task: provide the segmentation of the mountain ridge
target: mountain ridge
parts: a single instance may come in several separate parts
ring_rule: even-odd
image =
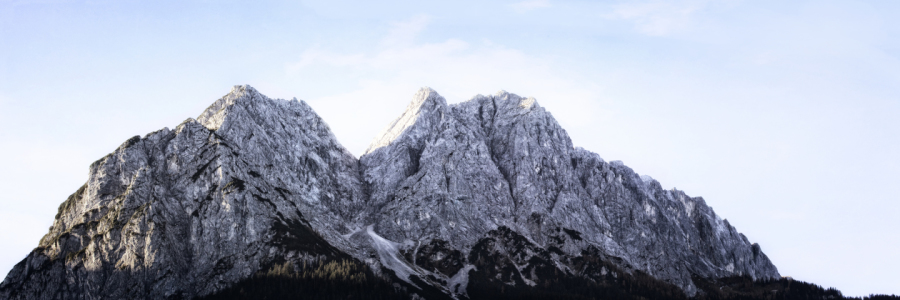
[[[373,200],[407,194],[447,195],[454,200],[476,198],[472,203],[492,203],[491,207],[511,208],[511,211],[484,211],[475,209],[455,208],[466,216],[480,215],[472,226],[476,237],[502,225],[513,229],[539,245],[546,245],[546,238],[560,228],[583,232],[588,240],[564,246],[572,256],[589,244],[599,246],[612,255],[655,276],[670,280],[691,295],[695,292],[690,277],[692,271],[708,277],[724,273],[747,274],[753,277],[778,277],[777,270],[760,251],[714,213],[701,198],[691,198],[679,191],[664,191],[658,184],[646,183],[631,170],[620,163],[607,164],[595,154],[573,146],[565,130],[532,98],[526,98],[505,92],[490,96],[479,95],[468,101],[447,106],[438,131],[434,126],[412,127],[409,141],[399,134],[399,142],[380,148],[396,161],[385,165],[375,152],[359,157],[365,173],[368,165],[398,166],[397,159],[415,166],[420,159],[432,160],[428,164],[455,167],[454,154],[466,157],[451,171],[430,169],[414,174],[393,171],[365,177],[385,195],[373,195]],[[445,240],[464,241],[463,245],[474,245],[478,240],[446,235],[456,229],[446,225],[471,223],[463,219],[455,219],[421,228],[392,225],[409,219],[378,223],[382,232],[392,239],[423,239],[409,234],[429,229]],[[687,254],[694,246],[710,248],[710,243],[717,243],[717,251],[730,246],[730,253],[709,253],[706,259]],[[673,244],[672,229],[683,224],[690,227],[674,238],[681,249],[667,249],[664,245]],[[433,180],[419,187],[399,183],[415,176]],[[662,209],[679,212],[677,216],[662,216],[669,226],[654,226]],[[502,194],[481,199],[466,192],[476,191],[483,194],[508,189],[508,195]],[[455,217],[424,207],[415,213],[426,216],[437,215]],[[393,202],[399,207],[389,209],[393,215],[411,214],[398,202]],[[500,182],[500,189],[478,182],[477,178],[491,178],[490,183]],[[707,239],[695,245],[688,243],[691,233]],[[678,258],[644,257],[650,251]],[[476,169],[479,176],[457,176]],[[644,221],[634,222],[635,212],[647,212],[639,215]],[[679,261],[690,261],[695,268],[690,270]],[[446,205],[438,201],[426,206],[439,208]],[[596,171],[604,172],[606,177],[596,178]],[[477,167],[467,164],[480,159]],[[729,254],[737,262],[727,263]],[[640,240],[657,238],[655,243]],[[663,235],[669,241],[658,241]],[[459,182],[466,186],[459,190]],[[627,212],[629,220],[622,219]]]
[[[314,261],[354,260],[372,269],[370,275],[399,281],[411,293],[467,298],[469,278],[501,278],[494,284],[535,287],[548,282],[547,274],[561,273],[597,281],[614,266],[625,273],[643,272],[694,297],[699,291],[693,276],[712,279],[746,275],[755,280],[781,277],[763,252],[712,211],[702,198],[692,198],[677,190],[665,190],[654,180],[644,180],[621,162],[606,162],[596,154],[574,146],[564,129],[534,99],[503,92],[450,105],[430,87],[419,90],[405,111],[377,137],[358,159],[339,143],[324,121],[304,101],[271,99],[244,84],[213,103],[196,118],[125,142],[116,151],[92,164],[89,181],[61,205],[53,227],[33,252],[15,267],[0,285],[0,299],[143,296],[147,298],[192,298],[216,293],[279,264],[298,268]],[[576,268],[586,258],[613,263],[596,277]]]

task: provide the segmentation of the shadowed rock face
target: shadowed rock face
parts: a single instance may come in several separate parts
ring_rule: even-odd
[[[366,263],[378,274],[421,293],[444,293],[455,298],[466,297],[470,276],[498,278],[488,284],[529,286],[548,281],[548,276],[601,278],[599,264],[591,274],[581,267],[586,252],[625,272],[639,271],[681,288],[689,296],[696,292],[691,275],[710,278],[744,275],[759,279],[779,277],[777,270],[759,248],[713,212],[701,198],[692,198],[677,190],[663,190],[658,182],[638,175],[620,162],[606,162],[595,154],[573,146],[566,132],[535,100],[503,92],[451,105],[430,88],[420,89],[405,112],[384,131],[358,161],[338,143],[324,122],[303,101],[269,99],[248,86],[238,86],[195,119],[188,119],[173,130],[166,129],[130,139],[112,153],[92,164],[88,182],[61,205],[55,223],[36,249],[14,268],[0,286],[1,299],[190,298],[215,293],[270,267],[290,262],[294,266],[324,258],[354,259]]]

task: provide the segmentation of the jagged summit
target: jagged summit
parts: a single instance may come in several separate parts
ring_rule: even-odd
[[[422,87],[415,95],[402,114],[381,131],[371,143],[363,154],[368,154],[379,148],[389,145],[415,125],[424,128],[436,126],[448,107],[446,100],[430,87]],[[493,99],[494,111],[504,115],[521,115],[532,111],[532,109],[544,112],[533,97],[522,97],[502,90],[491,96],[476,95],[473,99],[463,102],[477,102],[481,99],[486,98]],[[454,106],[464,105],[466,104],[454,104]],[[410,135],[415,134],[411,131]]]
[[[401,115],[382,130],[370,144],[364,153],[367,154],[379,148],[389,145],[406,132],[414,125],[426,127],[436,125],[439,121],[443,113],[447,106],[446,100],[435,91],[428,87],[423,87],[414,95],[413,99],[406,109]]]
[[[86,298],[131,298],[140,295],[149,299],[190,298],[218,291],[278,262],[293,261],[302,264],[304,257],[347,255],[351,247],[337,232],[344,229],[344,215],[354,215],[364,201],[357,175],[355,158],[336,141],[327,126],[304,102],[266,98],[248,86],[237,86],[232,92],[217,101],[195,121],[189,119],[173,131],[165,129],[146,136],[133,138],[114,152],[92,165],[87,183],[60,206],[57,220],[35,250],[12,270],[0,286],[0,299],[18,298],[63,299]]]
[[[533,108],[540,108],[535,98],[531,97],[522,97],[518,95],[502,90],[492,96],[500,102],[501,110],[513,112],[525,113],[529,111]],[[482,95],[478,95],[477,97]]]
[[[743,237],[717,215],[699,198],[692,198],[679,191],[664,191],[657,182],[646,182],[634,171],[618,162],[608,163],[586,150],[574,147],[567,133],[552,116],[532,99],[502,91],[490,96],[479,95],[470,100],[429,111],[433,114],[418,114],[420,101],[414,101],[401,118],[391,125],[404,124],[392,141],[360,157],[361,171],[370,196],[365,222],[375,224],[374,230],[385,238],[394,241],[449,241],[452,248],[465,254],[487,234],[501,228],[509,228],[541,247],[557,247],[562,255],[578,256],[587,248],[596,247],[621,260],[621,265],[640,270],[679,286],[691,295],[697,290],[690,276],[718,277],[730,274],[743,274],[756,278],[774,278],[779,274],[772,264]],[[562,228],[577,233],[578,239],[553,239]]]
[[[540,291],[566,281],[598,289],[644,276],[664,290],[670,288],[694,296],[700,289],[694,278],[716,279],[731,276],[778,278],[778,271],[761,250],[719,216],[701,199],[676,190],[664,190],[657,181],[641,176],[620,162],[606,162],[593,152],[574,147],[564,128],[534,100],[503,91],[450,105],[431,88],[421,88],[401,116],[391,123],[358,160],[339,144],[325,122],[303,101],[271,99],[243,84],[213,103],[195,120],[189,119],[173,130],[165,129],[129,140],[112,153],[91,165],[89,181],[61,205],[54,225],[36,248],[0,284],[0,299],[143,298],[151,299],[190,298],[214,294],[273,269],[306,272],[308,267],[331,262],[365,266],[368,276],[425,298],[473,299],[508,289]]]
[[[248,85],[235,85],[230,92],[210,105],[197,119],[198,122],[211,130],[215,130],[219,128],[224,120],[229,108],[240,102],[247,101],[251,101],[255,98],[259,100],[265,98],[255,89]]]

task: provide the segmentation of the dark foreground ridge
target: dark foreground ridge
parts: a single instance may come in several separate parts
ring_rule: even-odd
[[[533,99],[502,92],[451,105],[430,88],[420,90],[404,112],[381,133],[358,160],[339,144],[324,121],[304,101],[271,99],[248,86],[237,86],[194,119],[188,119],[173,130],[167,128],[128,140],[112,153],[92,164],[87,182],[60,205],[54,224],[33,251],[11,270],[0,286],[0,299],[578,299],[846,299],[839,291],[781,277],[764,253],[698,197],[676,190],[665,190],[652,178],[639,175],[619,161],[607,162],[594,153],[573,146],[565,130]],[[897,299],[892,296],[873,296],[865,299]]]

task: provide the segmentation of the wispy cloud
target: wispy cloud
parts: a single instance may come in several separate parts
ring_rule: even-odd
[[[316,45],[304,51],[300,56],[300,60],[296,62],[287,65],[286,69],[289,73],[293,73],[313,64],[320,63],[337,66],[349,66],[361,63],[366,58],[361,54],[350,54],[348,55],[335,53],[330,51],[323,50],[320,45]]]
[[[653,1],[631,2],[614,6],[613,13],[607,16],[613,19],[622,19],[634,22],[636,29],[640,32],[648,35],[659,36],[667,35],[687,28],[690,24],[695,13],[701,10],[710,4],[711,0],[691,0],[667,1],[651,0]]]
[[[415,38],[427,27],[431,20],[430,16],[423,14],[412,17],[412,18],[406,21],[394,22],[391,25],[391,29],[387,36],[382,39],[382,44],[386,46],[396,46],[409,45],[413,43]]]
[[[341,67],[351,67],[383,65],[393,63],[397,59],[402,58],[395,55],[412,54],[409,50],[413,48],[417,48],[414,44],[416,38],[427,26],[431,18],[427,15],[417,15],[406,21],[392,22],[390,31],[379,41],[383,51],[374,56],[370,53],[361,52],[345,54],[323,49],[321,45],[317,44],[305,50],[300,56],[300,60],[287,65],[286,70],[291,74],[314,64]],[[437,47],[445,51],[452,51],[457,48],[466,48],[467,44],[449,40],[443,45],[431,45],[424,48],[433,48]]]
[[[531,0],[529,1],[525,1],[514,3],[509,6],[518,13],[522,13],[542,8],[547,8],[552,6],[548,0]]]
[[[536,96],[540,104],[541,95],[553,95],[553,113],[571,124],[591,119],[594,114],[592,101],[597,98],[595,87],[590,84],[581,84],[557,69],[551,59],[533,56],[521,51],[486,41],[475,43],[453,38],[437,42],[415,42],[417,34],[422,32],[427,25],[427,19],[417,16],[408,21],[395,23],[395,28],[383,38],[381,48],[349,53],[340,53],[324,50],[319,46],[306,49],[298,62],[288,64],[287,70],[294,73],[311,73],[328,72],[335,68],[351,68],[357,70],[359,89],[309,101],[320,114],[331,122],[332,128],[342,141],[351,141],[346,146],[358,155],[367,146],[364,142],[376,135],[379,128],[371,124],[387,124],[402,108],[419,87],[428,86],[434,88],[452,103],[466,100],[477,94],[490,94],[503,89],[526,96]],[[362,129],[357,124],[369,124],[369,128]]]

